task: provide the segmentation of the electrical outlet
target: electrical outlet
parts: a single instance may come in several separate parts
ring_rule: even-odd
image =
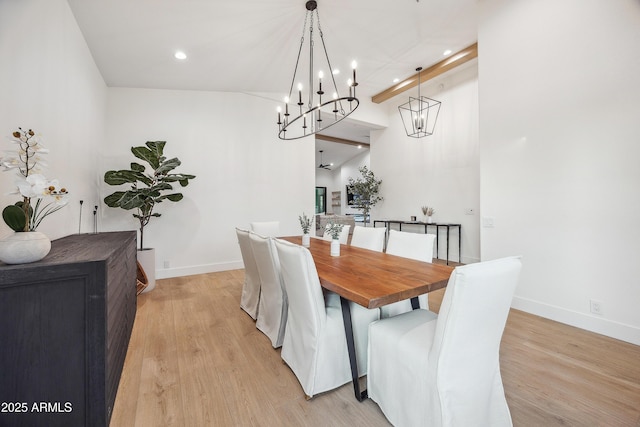
[[[603,304],[600,302],[592,299],[591,301],[590,299],[590,309],[591,313],[597,314],[599,315],[603,315]]]
[[[465,211],[465,215],[475,215],[475,209],[471,208],[466,208]]]
[[[494,218],[492,217],[483,217],[482,220],[482,226],[485,228],[493,228],[494,226]]]
[[[169,269],[170,267],[170,262],[169,260],[165,260],[164,263],[164,267],[165,269]]]

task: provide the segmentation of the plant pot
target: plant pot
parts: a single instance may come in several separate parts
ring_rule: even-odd
[[[155,249],[143,249],[137,251],[137,259],[141,266],[147,278],[148,283],[146,288],[141,292],[144,293],[152,291],[155,287],[156,283],[155,279],[156,275],[155,268]]]
[[[333,256],[339,256],[340,254],[340,244],[339,240],[335,239],[334,238],[331,242],[331,248],[330,255]]]
[[[308,233],[306,233],[302,235],[302,246],[307,247],[307,249],[310,245],[310,234]]]
[[[14,232],[0,241],[0,260],[8,264],[21,264],[35,262],[44,258],[49,252],[51,248],[51,243],[49,238],[43,233],[35,231],[27,232]]]
[[[428,216],[427,219],[427,223],[429,224],[433,223],[433,220],[431,216]]]

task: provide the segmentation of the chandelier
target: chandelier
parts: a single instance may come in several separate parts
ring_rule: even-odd
[[[306,13],[300,45],[289,93],[284,99],[284,113],[281,107],[277,107],[278,115],[277,123],[279,130],[278,135],[280,139],[287,140],[299,139],[319,132],[339,122],[351,114],[359,106],[359,101],[356,95],[356,88],[358,84],[356,78],[356,62],[352,61],[352,78],[347,81],[349,96],[340,96],[335,80],[335,72],[331,65],[325,44],[318,14],[316,1],[311,0],[306,2]],[[306,88],[299,80],[297,86],[297,97],[293,92],[299,69],[301,55],[304,49],[308,23],[308,51],[309,55],[308,72],[308,82]],[[317,28],[326,62],[321,65],[326,66],[327,79],[321,67],[314,69],[314,21]],[[333,86],[332,97],[324,96],[328,80]],[[314,77],[317,77],[317,88],[314,88]],[[325,87],[323,90],[323,79],[325,79]]]
[[[398,107],[406,132],[409,137],[419,138],[432,135],[434,131],[435,124],[440,110],[441,102],[430,98],[426,97],[420,95],[420,78],[422,67],[418,67],[416,70],[418,74],[418,98],[410,97],[408,102]]]

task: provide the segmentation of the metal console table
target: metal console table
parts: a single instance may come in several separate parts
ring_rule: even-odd
[[[458,262],[461,262],[461,224],[443,223],[429,223],[418,221],[388,220],[374,220],[373,222],[374,228],[377,223],[383,223],[387,230],[387,236],[392,224],[397,224],[400,232],[402,229],[402,225],[415,225],[424,226],[424,233],[426,234],[429,226],[436,227],[436,258],[439,253],[439,232],[440,228],[446,228],[446,263],[449,264],[449,253],[450,231],[451,228],[458,228],[458,240],[459,256]]]

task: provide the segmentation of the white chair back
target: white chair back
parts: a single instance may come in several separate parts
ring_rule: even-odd
[[[267,221],[265,222],[251,222],[250,225],[251,231],[265,237],[280,237],[280,221]]]
[[[389,421],[396,426],[432,425],[437,426],[465,426],[470,425],[508,427],[512,426],[509,408],[506,401],[500,372],[499,355],[500,342],[521,268],[520,256],[457,267],[451,275],[440,310],[439,315],[423,310],[415,310],[371,324],[369,330],[369,358],[368,389],[370,398],[377,402]]]
[[[288,318],[281,352],[281,356],[297,377],[306,395],[311,397],[315,394],[333,389],[351,381],[351,370],[348,353],[343,319],[340,305],[330,305],[334,298],[329,298],[325,301],[314,261],[309,251],[304,247],[276,239],[275,244],[280,261],[282,277],[288,300]],[[355,345],[359,371],[362,376],[366,373],[366,356],[368,341],[368,324],[379,318],[377,310],[368,310],[354,303],[350,303]]]
[[[281,347],[287,318],[287,300],[281,275],[279,259],[275,247],[274,238],[264,237],[252,232],[250,236],[251,243],[261,283],[261,289],[256,326],[261,331],[270,339],[274,348]]]
[[[240,305],[242,309],[250,315],[253,319],[257,319],[257,314],[260,295],[260,279],[249,236],[249,231],[238,228],[236,228],[236,232],[240,248],[244,266],[245,280],[243,286]]]
[[[389,238],[387,244],[386,253],[431,263],[433,260],[433,248],[435,239],[435,235],[431,234],[413,233],[390,230]]]
[[[433,250],[435,235],[431,234],[424,234],[405,232],[390,230],[389,238],[387,244],[386,253],[389,254],[431,263],[433,259]],[[412,310],[410,300],[406,300],[381,307],[381,317],[389,317]],[[428,294],[424,294],[418,297],[420,308],[428,309]]]
[[[430,411],[439,415],[443,425],[468,425],[472,424],[497,426],[511,424],[510,413],[505,399],[499,366],[499,348],[514,293],[518,282],[522,264],[519,256],[457,267],[453,272],[444,296],[438,317],[433,344],[429,353],[429,367],[427,380],[433,396],[429,401]]]
[[[348,224],[343,224],[343,227],[338,240],[342,244],[347,244],[349,236],[350,227],[352,227]],[[323,236],[323,240],[331,241],[332,240],[332,236],[328,233],[328,224],[324,232]]]
[[[378,227],[369,227],[355,226],[352,235],[350,245],[379,252],[383,252],[386,234],[386,228]]]

